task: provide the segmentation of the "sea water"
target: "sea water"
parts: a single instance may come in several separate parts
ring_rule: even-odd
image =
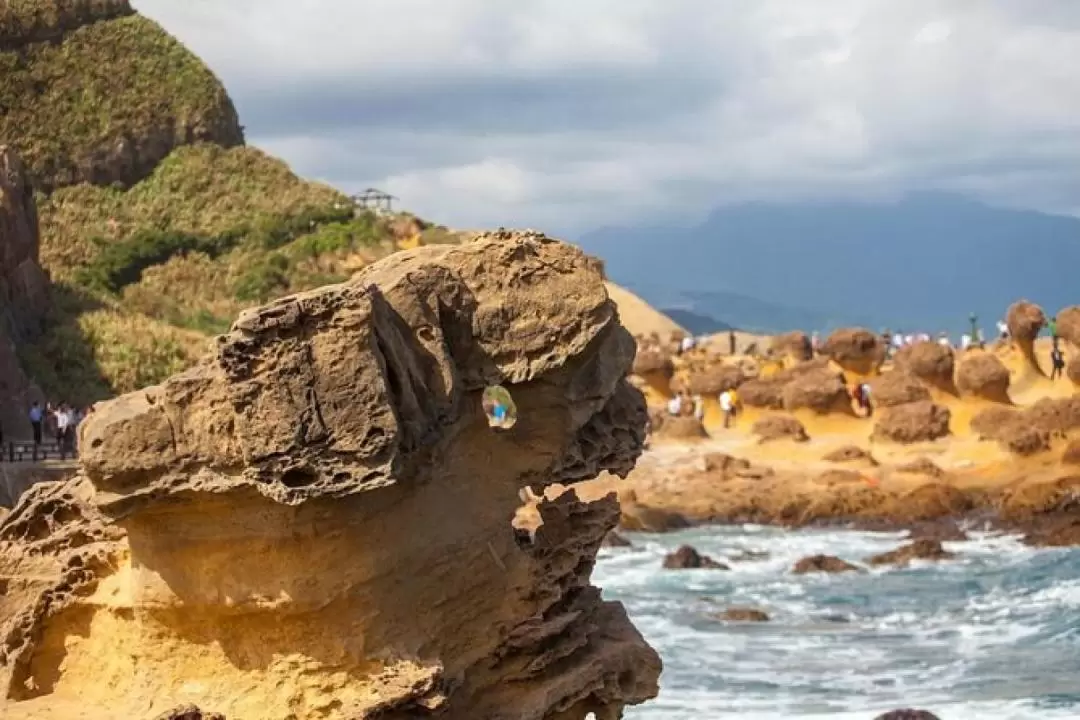
[[[753,526],[707,528],[666,535],[627,535],[634,548],[602,550],[593,579],[608,599],[623,601],[633,622],[664,660],[660,697],[626,713],[628,720],[696,720],[728,717],[749,720],[836,718],[871,720],[882,712],[902,707],[926,708],[946,720],[1027,720],[1080,717],[1080,549],[1032,550],[1013,537],[974,533],[970,542],[944,543],[958,557],[941,563],[917,562],[907,568],[874,568],[865,574],[794,575],[789,571],[799,558],[823,552],[855,563],[903,544],[903,535],[846,531],[789,531]],[[731,570],[663,570],[662,557],[683,543],[720,560],[748,551],[769,553],[767,558],[729,563]],[[712,617],[730,606],[753,607],[771,615],[770,623],[721,623]]]

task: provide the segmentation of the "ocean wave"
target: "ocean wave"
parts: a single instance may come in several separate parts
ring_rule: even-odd
[[[940,563],[917,562],[906,568],[871,568],[860,574],[794,576],[790,571],[797,559],[814,554],[833,554],[855,563],[903,544],[903,534],[831,530],[786,531],[758,526],[696,529],[664,536],[630,535],[634,548],[602,551],[594,578],[609,598],[623,601],[639,628],[665,659],[661,698],[628,712],[627,717],[650,720],[731,715],[741,718],[871,718],[888,709],[916,704],[952,720],[971,718],[990,720],[1080,717],[1080,620],[1080,552],[1072,550],[1034,550],[1013,536],[972,532],[970,542],[946,543],[957,559]],[[683,543],[731,565],[731,571],[661,570],[663,556]],[[753,606],[771,615],[769,624],[721,623],[715,616],[728,606]],[[767,554],[744,562],[733,560],[746,552]]]

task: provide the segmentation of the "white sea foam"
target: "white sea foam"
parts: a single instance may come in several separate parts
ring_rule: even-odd
[[[748,719],[871,718],[896,707],[925,707],[947,720],[1033,720],[1037,718],[1080,718],[1080,625],[1075,611],[1080,605],[1080,551],[1040,551],[1023,546],[1016,537],[974,532],[970,542],[945,544],[959,557],[941,564],[917,562],[908,568],[872,568],[861,574],[795,576],[789,571],[799,558],[823,552],[859,564],[869,556],[893,549],[903,542],[903,534],[829,530],[789,532],[755,526],[694,530],[666,536],[631,536],[635,548],[603,551],[594,578],[609,598],[623,600],[636,624],[665,660],[660,699],[628,712],[627,718],[645,720],[733,717]],[[684,543],[731,565],[731,571],[662,571],[663,555]],[[759,607],[773,618],[766,624],[725,624],[713,617],[727,606]],[[745,551],[769,553],[767,557],[743,562],[727,561]]]

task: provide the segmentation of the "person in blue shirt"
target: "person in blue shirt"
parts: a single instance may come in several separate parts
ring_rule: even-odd
[[[34,446],[40,446],[42,442],[42,426],[44,413],[39,403],[34,400],[29,412],[29,418],[32,428]]]

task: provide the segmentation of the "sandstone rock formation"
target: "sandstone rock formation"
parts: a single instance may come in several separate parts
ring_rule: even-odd
[[[778,415],[769,415],[756,420],[751,429],[752,434],[758,436],[760,442],[766,442],[774,440],[788,439],[798,442],[805,442],[809,440],[809,436],[803,424],[793,417]]]
[[[1069,306],[1059,311],[1056,316],[1057,335],[1075,348],[1080,348],[1080,306]]]
[[[972,418],[971,427],[982,439],[996,441],[1010,451],[1023,455],[1028,455],[1049,449],[1051,438],[1065,438],[1071,432],[1080,428],[1080,397],[1074,396],[1065,398],[1043,398],[1027,408],[993,407],[985,409]]]
[[[647,349],[639,348],[636,354],[632,368],[633,373],[644,377],[655,375],[669,379],[674,375],[674,365],[671,355],[659,348],[651,348]]]
[[[663,569],[710,569],[729,570],[730,568],[706,555],[701,554],[694,547],[687,545],[683,545],[673,552],[666,555],[663,561]]]
[[[821,349],[822,354],[830,358],[846,371],[862,375],[870,375],[876,373],[886,358],[887,348],[880,334],[861,328],[847,328],[834,331],[826,340]]]
[[[1034,345],[1036,339],[1047,321],[1045,314],[1039,306],[1026,300],[1020,300],[1009,307],[1006,316],[1006,322],[1013,341],[1021,351],[1028,368],[1040,374],[1044,374],[1036,360]]]
[[[954,381],[955,357],[952,349],[933,342],[919,342],[911,345],[907,345],[898,350],[894,358],[895,370],[903,370],[931,386],[948,393],[957,393]]]
[[[1080,439],[1075,439],[1070,441],[1062,453],[1061,462],[1068,465],[1080,465]]]
[[[836,449],[826,454],[822,459],[828,462],[839,463],[845,463],[864,462],[872,466],[879,465],[869,452],[864,449],[854,445],[847,445]]]
[[[798,363],[811,360],[813,356],[813,350],[811,340],[804,332],[795,331],[773,337],[771,341],[770,350],[775,354],[794,363]]]
[[[624,706],[656,695],[660,660],[630,624],[620,604],[603,601],[588,581],[597,549],[620,516],[615,495],[582,502],[573,490],[535,499],[538,524],[511,528],[521,488],[574,483],[606,471],[625,475],[641,450],[645,412],[643,398],[624,380],[635,351],[597,272],[580,251],[534,233],[499,232],[460,247],[434,246],[403,252],[370,267],[349,282],[277,301],[242,315],[205,362],[161,385],[107,402],[81,427],[82,472],[69,483],[34,487],[0,527],[0,689],[12,716],[29,706],[38,718],[65,718],[63,702],[110,717],[144,718],[187,705],[245,720],[405,718],[576,720],[618,717]],[[509,387],[519,410],[518,424],[506,431],[489,428],[479,400],[485,385]]]
[[[783,408],[789,412],[804,409],[823,415],[831,413],[853,415],[851,397],[839,374],[827,369],[822,369],[797,375],[783,386],[781,393]]]
[[[672,384],[674,390],[687,392],[693,395],[700,395],[708,397],[714,397],[727,390],[735,389],[741,386],[747,379],[745,372],[738,366],[717,363],[705,368],[689,373],[685,381],[678,379]]]
[[[934,440],[949,435],[950,411],[946,408],[929,401],[923,401],[891,407],[882,413],[875,424],[873,433],[875,438],[900,443],[911,443]]]
[[[937,561],[954,558],[955,554],[944,550],[939,540],[928,538],[920,538],[896,550],[880,554],[869,558],[866,562],[871,565],[889,565],[906,566],[914,559]]]
[[[32,399],[41,399],[21,366],[17,353],[17,344],[35,337],[40,332],[42,319],[49,305],[48,279],[38,263],[39,239],[37,215],[33,193],[21,161],[12,149],[0,145],[0,425],[6,437],[26,434],[25,414]]]
[[[967,353],[957,369],[956,385],[961,394],[1000,403],[1012,404],[1008,392],[1010,381],[1009,371],[998,357],[988,352]]]
[[[700,440],[707,439],[709,435],[702,422],[693,416],[671,416],[664,413],[655,413],[652,418],[652,434],[657,437],[673,440]]]
[[[808,375],[820,378],[827,372],[838,380],[838,374],[829,370],[828,358],[818,358],[813,360],[797,364],[768,376],[759,377],[744,383],[739,389],[740,398],[746,406],[766,409],[779,410],[784,409],[784,390],[790,384]],[[835,393],[835,381],[829,385]]]
[[[797,574],[858,572],[862,570],[856,566],[834,556],[816,555],[800,559],[793,568],[792,573]]]
[[[886,408],[913,402],[926,401],[932,399],[929,390],[912,374],[904,370],[896,369],[871,379],[868,384],[871,388],[871,401],[876,408]]]
[[[896,467],[897,472],[910,474],[923,475],[934,478],[940,478],[945,475],[945,471],[928,458],[923,455],[906,463],[901,464]]]

